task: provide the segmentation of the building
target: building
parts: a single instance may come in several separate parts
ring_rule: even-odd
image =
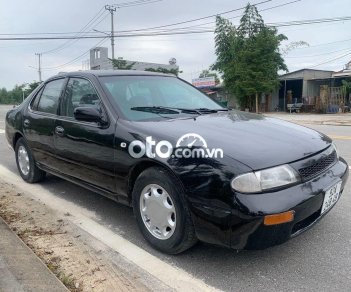
[[[299,104],[302,106],[301,110],[308,112],[314,111],[317,112],[326,112],[330,113],[348,110],[350,107],[351,97],[349,92],[345,91],[342,85],[342,80],[351,81],[351,62],[349,62],[344,69],[338,72],[323,70],[307,69],[303,69],[288,73],[280,76],[280,89],[273,93],[270,98],[270,105],[267,109],[271,111],[275,109],[286,110],[289,104]]]
[[[90,50],[90,70],[111,70],[115,69],[113,66],[111,59],[109,59],[108,54],[108,48],[104,47],[95,47]],[[169,64],[161,64],[145,62],[133,61],[125,60],[121,59],[126,67],[131,67],[131,70],[139,70],[144,71],[147,69],[152,69],[156,70],[160,68],[168,70],[178,70],[179,68],[176,63],[176,61],[173,57],[169,62]]]
[[[319,86],[323,84],[323,81],[319,82],[319,80],[323,80],[331,78],[333,71],[318,70],[308,69],[302,69],[279,76],[280,82],[280,89],[272,94],[272,106],[276,107],[277,105],[281,109],[286,109],[287,104],[291,104],[294,100],[297,103],[303,103],[303,98],[314,97],[319,95]]]

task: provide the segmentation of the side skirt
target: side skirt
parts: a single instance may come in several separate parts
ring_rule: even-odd
[[[98,187],[89,183],[65,174],[52,169],[45,166],[41,164],[37,163],[37,166],[42,170],[53,175],[61,178],[75,184],[80,186],[86,189],[99,194],[100,195],[104,196],[114,201],[122,204],[131,207],[131,203],[126,196],[121,195],[116,193],[113,193]]]

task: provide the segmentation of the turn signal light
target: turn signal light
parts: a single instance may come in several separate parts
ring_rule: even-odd
[[[268,215],[264,217],[264,225],[268,226],[272,225],[276,225],[290,222],[294,220],[294,211],[290,211],[278,214]]]

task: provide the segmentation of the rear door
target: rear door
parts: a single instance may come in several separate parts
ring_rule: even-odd
[[[37,162],[51,168],[55,165],[56,158],[55,158],[54,135],[54,129],[58,111],[59,101],[64,87],[65,77],[47,82],[34,98],[31,103],[28,109],[25,111],[23,119],[23,132],[29,146],[30,147]]]
[[[110,120],[95,87],[88,79],[81,77],[71,77],[68,81],[62,101],[60,109],[60,118],[56,120],[55,129],[55,146],[58,157],[60,161],[60,168],[62,172],[76,179],[81,180],[108,191],[115,192],[116,188],[116,183],[114,171],[114,143],[115,123]],[[103,126],[97,123],[77,121],[74,117],[74,109],[78,107],[92,107],[97,108],[108,122],[107,124]]]

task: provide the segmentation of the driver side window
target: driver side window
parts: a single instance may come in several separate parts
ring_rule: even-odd
[[[101,107],[100,100],[93,86],[88,80],[80,78],[70,78],[66,88],[64,103],[62,105],[61,111],[61,115],[69,117],[74,117],[74,112],[75,108],[80,107],[94,107],[100,111]]]

